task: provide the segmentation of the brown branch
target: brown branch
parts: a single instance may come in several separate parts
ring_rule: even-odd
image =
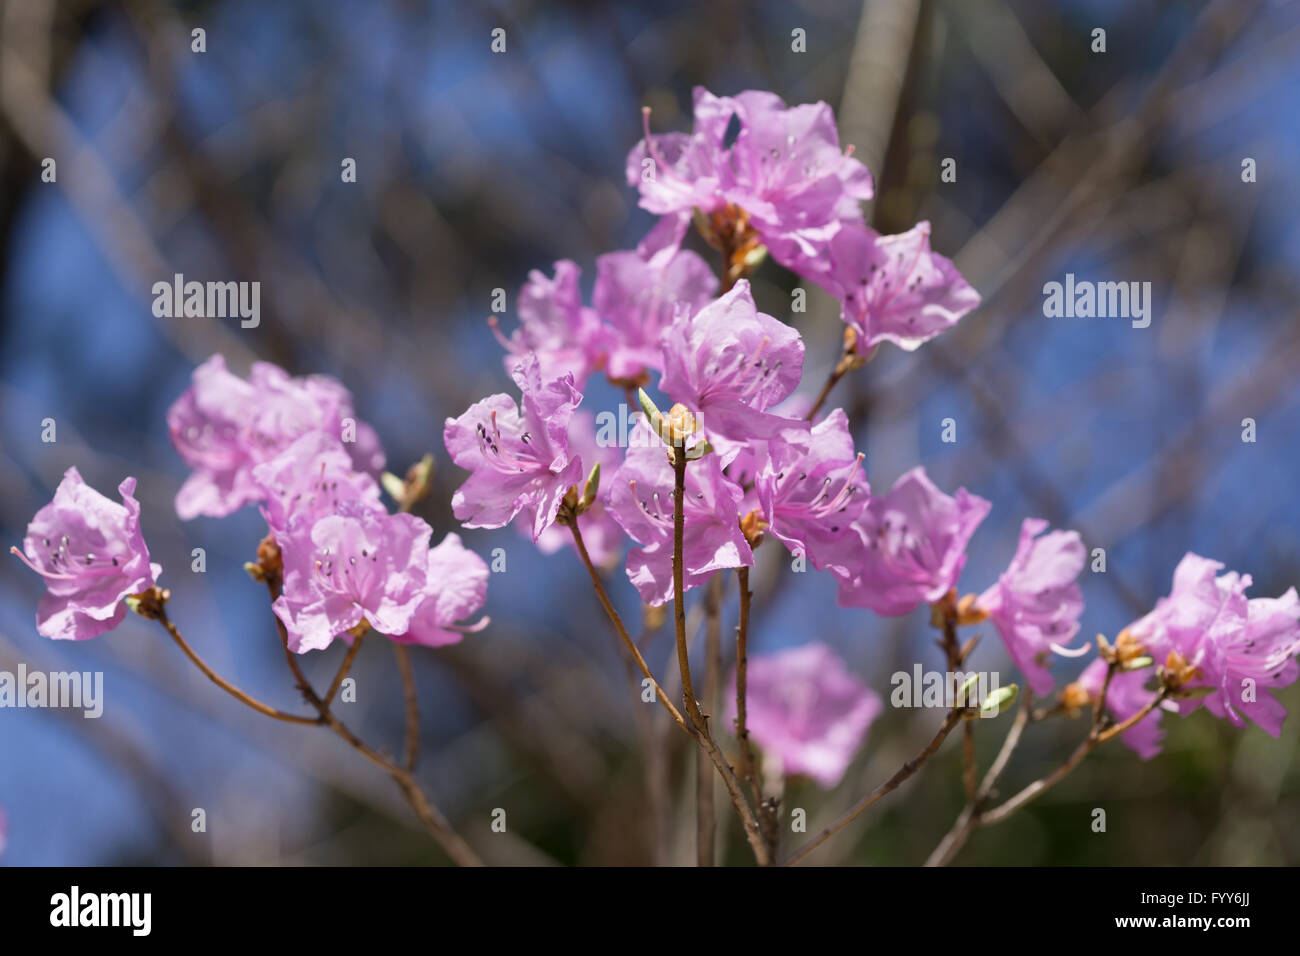
[[[917,755],[907,762],[887,780],[834,822],[823,830],[787,859],[783,865],[792,866],[800,862],[834,834],[845,827],[881,798],[894,790],[915,773],[939,748],[948,735],[963,718],[966,708],[953,708],[928,744]]]
[[[394,642],[394,651],[403,686],[406,717],[405,767],[410,772],[414,771],[417,763],[420,741],[418,697],[408,647]]]

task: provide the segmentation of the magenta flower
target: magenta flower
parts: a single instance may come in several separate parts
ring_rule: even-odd
[[[741,279],[733,289],[688,318],[679,318],[663,335],[664,372],[659,388],[695,413],[710,438],[722,438],[741,443],[785,434],[807,435],[807,422],[766,413],[767,409],[789,396],[800,382],[805,348],[797,331],[756,309],[748,282]]]
[[[555,263],[553,279],[534,269],[520,292],[518,310],[520,325],[508,340],[503,337],[492,319],[493,329],[502,345],[507,349],[506,368],[509,373],[531,353],[536,354],[544,380],[557,380],[568,374],[572,375],[576,387],[581,388],[592,371],[599,367],[603,355],[604,334],[597,312],[583,305],[579,284],[580,269],[573,261],[563,260]]]
[[[626,573],[645,603],[658,606],[673,598],[672,564],[674,515],[673,504],[675,474],[667,459],[666,450],[644,419],[638,419],[636,435],[621,467],[609,478],[606,506],[614,519],[641,547],[629,552]],[[687,466],[683,513],[684,521],[683,562],[684,586],[687,591],[706,582],[716,570],[753,565],[753,554],[739,527],[739,504],[743,495],[741,488],[723,475],[717,454],[708,454]]]
[[[861,467],[862,456],[855,453],[846,413],[837,408],[811,429],[809,445],[793,444],[778,438],[769,443],[769,457],[754,478],[759,506],[771,532],[794,553],[806,555],[817,569],[832,567],[847,575],[863,545],[854,526],[869,502],[870,488]]]
[[[1278,598],[1247,598],[1245,593],[1252,583],[1250,576],[1232,572],[1217,574],[1225,565],[1188,552],[1176,568],[1170,595],[1160,600],[1154,610],[1127,629],[1160,664],[1174,651],[1200,673],[1188,686],[1214,688],[1210,696],[1178,702],[1183,716],[1203,705],[1216,717],[1230,720],[1236,727],[1244,727],[1248,718],[1277,738],[1287,711],[1264,689],[1288,686],[1296,680],[1299,670],[1294,657],[1300,650],[1300,601],[1293,587]]]
[[[1009,566],[996,583],[978,598],[976,606],[989,614],[1014,663],[1026,677],[1034,693],[1044,695],[1052,691],[1053,681],[1047,667],[1053,645],[1067,645],[1079,631],[1078,620],[1084,606],[1080,588],[1075,582],[1085,564],[1085,550],[1079,534],[1073,531],[1054,531],[1037,538],[1049,525],[1042,519],[1025,519],[1022,525],[1018,548]]]
[[[352,503],[381,512],[385,510],[380,500],[378,484],[368,474],[354,470],[352,461],[341,443],[326,432],[314,431],[303,435],[277,456],[254,467],[253,480],[258,485],[264,502],[261,512],[274,533],[283,532],[294,515],[306,515],[310,520],[336,513],[342,503]]]
[[[532,533],[535,541],[554,520],[567,489],[583,480],[581,459],[568,454],[568,430],[571,417],[582,397],[569,373],[557,380],[543,380],[537,356],[530,355],[514,369],[514,378],[522,393],[520,407],[506,394],[496,394],[474,404],[458,418],[445,420],[444,441],[454,463],[472,473],[452,497],[453,514],[467,527],[499,528],[507,524],[525,510],[532,518]]]
[[[1137,670],[1128,672],[1120,671],[1113,676],[1107,692],[1106,709],[1117,723],[1122,723],[1144,708],[1156,693],[1144,687],[1150,676],[1150,671]],[[1161,711],[1158,707],[1121,735],[1120,739],[1144,760],[1149,760],[1160,752],[1164,733],[1160,725]],[[1109,665],[1098,657],[1079,675],[1078,682],[1087,692],[1090,698],[1095,699],[1100,693]]]
[[[630,152],[627,165],[628,183],[640,189],[642,207],[653,213],[682,219],[696,209],[708,214],[733,205],[743,210],[747,220],[779,263],[810,279],[824,271],[819,261],[841,223],[861,220],[860,201],[872,198],[873,184],[868,168],[840,148],[833,112],[825,102],[787,107],[779,97],[767,92],[747,91],[733,97],[717,97],[701,87],[694,90],[694,128],[691,134],[649,135]]]
[[[882,615],[895,616],[909,613],[921,604],[936,602],[955,586],[966,561],[965,546],[992,506],[989,502],[960,488],[954,497],[947,496],[932,483],[921,466],[903,474],[885,496],[874,496],[856,524],[861,540],[857,566],[847,574],[835,572],[839,582],[839,601],[842,607],[868,607]]]
[[[50,503],[39,510],[28,525],[22,553],[14,546],[10,550],[45,579],[46,589],[38,604],[37,627],[39,634],[52,639],[86,640],[118,627],[128,611],[124,599],[154,587],[162,567],[152,563],[139,524],[140,505],[133,495],[137,481],[129,476],[117,488],[123,501],[120,505],[86,485],[75,466],[67,469]]]
[[[806,775],[827,790],[840,782],[863,742],[869,726],[883,709],[880,697],[849,671],[843,660],[824,643],[813,643],[769,654],[752,656],[748,665],[747,726],[755,742],[762,748],[765,760],[776,761],[783,775]],[[729,697],[729,718],[735,720],[734,691]]]
[[[323,431],[341,442],[357,470],[375,472],[383,468],[384,457],[373,429],[355,418],[350,394],[338,382],[323,376],[293,378],[272,363],[254,363],[248,382],[228,372],[223,356],[215,355],[194,370],[192,384],[169,409],[167,417],[171,440],[184,461],[194,469],[176,497],[177,514],[185,521],[200,515],[222,517],[261,499],[262,490],[251,474],[255,466],[278,455],[300,436],[312,431]]]
[[[289,648],[296,653],[322,649],[364,621],[377,632],[390,636],[406,635],[418,608],[428,598],[430,526],[410,514],[386,514],[352,503],[340,504],[338,513],[314,520],[304,514],[291,519],[286,530],[278,536],[284,567],[284,589],[272,607],[287,629]]]
[[[646,257],[638,252],[625,251],[607,254],[597,258],[597,276],[593,292],[593,306],[604,322],[607,347],[606,374],[613,381],[642,382],[648,370],[662,371],[663,357],[660,339],[679,312],[694,314],[711,301],[719,283],[707,263],[697,254],[688,250],[680,250],[671,255]]]
[[[827,286],[841,299],[843,320],[858,334],[858,351],[864,354],[884,340],[910,351],[959,322],[961,317],[978,306],[981,298],[947,259],[929,250],[930,224],[923,221],[904,234],[883,236],[863,225],[845,226],[829,241],[831,276]]]
[[[427,552],[427,597],[417,606],[406,633],[392,638],[399,642],[435,647],[458,643],[464,633],[476,632],[487,626],[489,619],[485,617],[470,626],[458,623],[480,610],[485,602],[489,571],[487,566],[479,556],[463,546],[459,537],[453,533],[446,536],[440,544]]]

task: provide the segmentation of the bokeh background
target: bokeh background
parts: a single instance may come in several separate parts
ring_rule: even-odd
[[[1191,549],[1255,576],[1255,594],[1275,595],[1300,579],[1295,439],[1300,430],[1298,115],[1300,4],[1256,0],[778,0],[708,3],[128,2],[8,0],[0,5],[0,541],[14,544],[71,463],[103,491],[136,474],[146,535],[172,592],[172,616],[213,666],[261,698],[297,707],[263,591],[241,571],[263,531],[256,511],[181,524],[171,504],[185,470],[167,441],[164,416],[197,363],[218,350],[241,372],[255,357],[340,377],[381,435],[394,471],[432,450],[439,466],[434,494],[420,510],[440,534],[456,528],[447,503],[461,478],[440,444],[443,418],[509,383],[485,321],[495,287],[514,295],[529,270],[572,257],[590,284],[596,254],[633,245],[652,224],[622,180],[645,103],[658,130],[687,128],[691,88],[773,90],[791,103],[825,99],[878,182],[868,216],[884,232],[931,219],[935,249],[951,256],[985,301],[954,330],[912,355],[889,348],[838,387],[878,489],[919,461],[945,489],[963,485],[995,503],[972,545],[962,591],[982,591],[1007,563],[1024,516],[1043,516],[1107,550],[1107,573],[1084,575],[1085,634],[1114,634],[1166,593],[1176,561]],[[0,563],[0,669],[103,670],[107,707],[98,722],[68,711],[0,711],[0,803],[9,817],[8,864],[445,863],[385,777],[329,733],[267,721],[212,688],[158,629],[139,619],[92,643],[56,646],[34,632],[38,578],[9,557]],[[573,554],[544,557],[509,529],[463,535],[481,554],[504,547],[509,564],[489,585],[490,628],[453,649],[415,653],[425,748],[419,778],[469,841],[494,864],[692,862],[694,754],[658,711],[634,700],[613,637]],[[1164,754],[1149,764],[1111,744],[1026,811],[974,836],[959,862],[1004,864],[1282,864],[1300,861],[1300,722],[1293,715],[1280,740],[1200,716],[1171,720]],[[829,578],[794,574],[773,545],[756,571],[755,651],[825,639],[883,696],[893,670],[943,666],[924,612],[896,620],[836,608]],[[958,747],[951,744],[915,778],[820,851],[818,863],[918,864],[961,809]],[[807,808],[814,830],[890,773],[933,733],[935,713],[887,709],[841,787],[793,786],[786,805]],[[1155,318],[1146,330],[1116,319],[1044,319],[1041,288],[1071,270],[1081,278],[1152,282]],[[152,317],[150,286],[179,272],[188,278],[261,281],[262,323]],[[769,262],[753,282],[760,306],[801,329],[808,345],[805,389],[815,393],[834,361],[842,327],[833,304],[814,289],[807,313],[790,315],[791,276]],[[399,750],[404,716],[394,656],[373,640],[356,663],[359,699],[344,715],[367,738]],[[1050,769],[1085,731],[1079,720],[1035,727],[1005,781],[1015,787]],[[625,616],[640,618],[634,592],[617,570],[610,587]],[[746,862],[749,851],[730,820],[721,835],[727,861]],[[666,629],[649,637],[649,659],[665,674],[672,642]],[[1010,671],[991,631],[972,664]],[[334,673],[342,647],[304,662],[318,684]],[[980,756],[986,762],[1009,721],[980,722]],[[619,393],[593,386],[586,406],[615,409]],[[341,158],[356,158],[358,183],[340,183]],[[207,549],[207,573],[190,573],[192,548]],[[1092,807],[1108,810],[1108,832],[1091,832]],[[42,158],[57,158],[57,183],[40,181]],[[942,158],[957,159],[957,182],[939,181]],[[490,833],[492,809],[507,810],[508,832]],[[207,810],[208,833],[189,831],[195,807]],[[957,443],[939,441],[945,417],[957,420]],[[1242,419],[1257,421],[1258,442],[1241,442]],[[490,32],[505,28],[507,52],[492,54]],[[1258,182],[1242,182],[1242,158],[1257,161]],[[206,30],[206,53],[190,52],[193,28]],[[1106,29],[1107,53],[1090,51],[1095,27]],[[57,442],[39,440],[45,417],[57,421]],[[806,31],[807,53],[791,52],[794,29]],[[723,617],[734,623],[734,584]]]

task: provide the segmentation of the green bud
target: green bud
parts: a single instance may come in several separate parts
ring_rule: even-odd
[[[401,478],[390,472],[386,471],[381,474],[381,484],[386,493],[395,501],[400,504],[403,500],[405,496],[405,483]]]
[[[577,507],[578,514],[585,513],[594,503],[600,486],[600,463],[596,462],[593,466],[586,481],[583,493]]]
[[[990,695],[981,706],[980,711],[982,715],[996,716],[1003,709],[1015,701],[1018,696],[1018,685],[1012,684],[1005,687],[999,688]]]
[[[1143,656],[1129,660],[1122,667],[1123,671],[1133,671],[1142,669],[1151,666],[1154,662],[1153,658],[1149,656]]]
[[[639,388],[637,394],[641,408],[655,434],[662,435],[663,429],[662,414],[643,389]]]

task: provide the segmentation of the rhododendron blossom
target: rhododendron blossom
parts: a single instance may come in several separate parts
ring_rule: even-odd
[[[507,372],[531,355],[539,361],[541,377],[554,381],[568,374],[579,389],[602,360],[603,334],[600,321],[595,311],[583,304],[579,282],[581,269],[572,261],[564,260],[554,264],[554,278],[549,278],[539,270],[533,270],[520,292],[517,309],[520,325],[508,340],[495,332],[508,353],[505,361]]]
[[[847,573],[837,572],[840,604],[851,607],[868,607],[882,615],[893,616],[910,613],[923,603],[935,603],[954,587],[966,561],[966,546],[974,532],[992,507],[989,502],[960,488],[953,497],[943,493],[931,481],[920,466],[902,475],[887,494],[874,496],[855,525],[860,539],[856,562]]]
[[[37,631],[51,639],[86,640],[118,627],[127,614],[126,598],[152,588],[163,569],[152,562],[140,526],[140,506],[134,495],[136,480],[130,476],[119,484],[120,505],[87,485],[75,467],[69,467],[57,488],[52,501],[37,512],[27,529],[22,551],[10,549],[43,578],[47,590],[38,603]]]
[[[214,355],[193,371],[192,384],[169,409],[167,419],[171,440],[184,461],[194,469],[176,497],[176,511],[184,521],[200,515],[222,517],[262,498],[263,490],[253,476],[253,467],[280,454],[297,438],[311,431],[322,431],[343,443],[357,470],[374,473],[383,467],[384,457],[373,428],[356,420],[350,393],[339,383],[322,375],[296,379],[272,363],[255,362],[247,382],[229,372],[221,355]]]
[[[454,463],[472,473],[452,497],[453,513],[467,527],[493,528],[505,526],[524,510],[531,516],[534,540],[553,522],[566,491],[582,479],[582,461],[568,452],[568,429],[571,416],[582,398],[570,374],[556,380],[544,380],[537,359],[531,356],[514,369],[514,380],[523,393],[519,406],[506,394],[496,394],[474,404],[458,418],[447,418],[443,439]]]
[[[465,548],[458,535],[448,534],[440,544],[428,551],[426,597],[416,608],[406,633],[390,635],[397,641],[435,647],[458,643],[466,632],[482,630],[490,622],[486,617],[469,626],[460,623],[481,609],[485,601],[489,574],[487,565],[478,555]]]
[[[606,373],[611,380],[630,383],[644,381],[649,370],[663,372],[662,335],[679,313],[694,314],[711,302],[719,282],[709,265],[691,250],[681,250],[670,256],[649,259],[637,252],[626,251],[606,254],[597,259],[597,276],[593,292],[593,305],[605,324],[604,340],[607,350],[605,361]]]
[[[978,306],[981,298],[946,258],[930,251],[930,223],[924,221],[900,235],[881,235],[862,225],[844,227],[830,241],[830,276],[826,284],[841,300],[843,320],[857,333],[857,351],[865,353],[885,340],[909,351],[956,324],[966,314]]]
[[[583,516],[582,531],[586,548],[597,566],[608,567],[614,564],[622,554],[625,546],[625,535],[605,506],[603,497],[597,497]],[[608,476],[622,463],[622,453],[616,445],[599,445],[594,415],[580,409],[574,413],[569,426],[569,448],[574,455],[580,458],[585,469],[598,463]],[[536,546],[543,554],[552,554],[565,547],[573,547],[573,538],[568,528],[552,523],[536,539]],[[522,512],[515,520],[516,526],[523,526],[531,536],[531,516]],[[659,439],[648,432],[642,433],[647,445],[659,445]]]
[[[758,504],[771,532],[794,553],[805,555],[818,570],[832,567],[842,574],[849,574],[862,544],[855,525],[868,505],[871,491],[854,448],[845,413],[837,408],[811,429],[809,445],[794,444],[779,438],[769,443],[769,456],[755,477]]]
[[[310,432],[296,440],[278,456],[256,466],[253,471],[253,480],[259,486],[263,500],[262,512],[272,532],[282,532],[294,515],[304,515],[312,519],[335,513],[343,503],[353,503],[379,511],[384,511],[377,483],[367,473],[355,471],[343,445],[325,432]]]
[[[1225,565],[1189,552],[1175,570],[1171,594],[1158,602],[1154,610],[1127,628],[1130,634],[1161,664],[1174,652],[1199,673],[1189,686],[1214,689],[1210,695],[1180,702],[1180,713],[1187,714],[1202,706],[1216,716],[1244,728],[1247,717],[1276,738],[1287,712],[1265,689],[1285,687],[1295,682],[1300,670],[1295,658],[1300,651],[1300,598],[1292,587],[1279,598],[1246,598],[1252,577],[1231,572],[1219,574]]]
[[[850,672],[842,659],[827,644],[814,643],[769,654],[753,655],[748,666],[748,725],[751,735],[763,750],[765,761],[771,760],[784,775],[806,775],[826,789],[838,784],[861,747],[869,727],[884,707],[880,697]],[[731,703],[729,715],[734,720],[737,708]]]
[[[1084,607],[1081,591],[1076,581],[1085,564],[1085,549],[1077,531],[1054,531],[1042,536],[1049,523],[1040,519],[1025,519],[1022,525],[1018,547],[1010,564],[997,581],[978,598],[976,606],[989,614],[1013,661],[1028,680],[1034,692],[1041,695],[1049,693],[1054,684],[1046,666],[1054,646],[1067,645],[1079,631],[1078,619]]]
[[[742,210],[748,226],[756,231],[777,262],[810,279],[823,271],[819,259],[841,224],[861,218],[860,202],[874,196],[872,176],[865,166],[841,149],[832,110],[824,102],[787,107],[777,95],[758,91],[745,91],[733,97],[718,97],[699,86],[694,91],[694,127],[691,133],[649,134],[630,153],[627,164],[627,182],[640,190],[642,208],[663,216],[688,217],[695,208],[707,214],[732,207]]]
[[[673,598],[672,568],[674,515],[674,471],[667,459],[666,448],[656,440],[630,449],[622,466],[609,477],[607,507],[612,517],[641,547],[632,549],[627,558],[627,575],[645,603],[657,606]],[[684,528],[683,570],[686,591],[706,582],[717,570],[753,565],[753,553],[739,526],[739,504],[743,496],[742,488],[723,474],[718,457],[711,454],[688,464],[683,502]],[[644,420],[638,420],[638,429],[651,430]]]
[[[722,438],[737,442],[770,438],[786,432],[797,435],[808,432],[808,423],[767,413],[768,409],[793,393],[802,375],[804,348],[798,332],[756,309],[748,282],[742,280],[731,290],[690,317],[675,321],[663,335],[664,372],[659,388],[699,416],[710,438]]]
[[[425,521],[408,514],[385,515],[355,504],[345,504],[333,515],[313,520],[310,516],[294,517],[279,538],[284,564],[284,590],[272,607],[288,631],[289,648],[298,653],[321,649],[362,622],[388,636],[402,636],[410,629],[413,616],[428,596],[430,527]]]

